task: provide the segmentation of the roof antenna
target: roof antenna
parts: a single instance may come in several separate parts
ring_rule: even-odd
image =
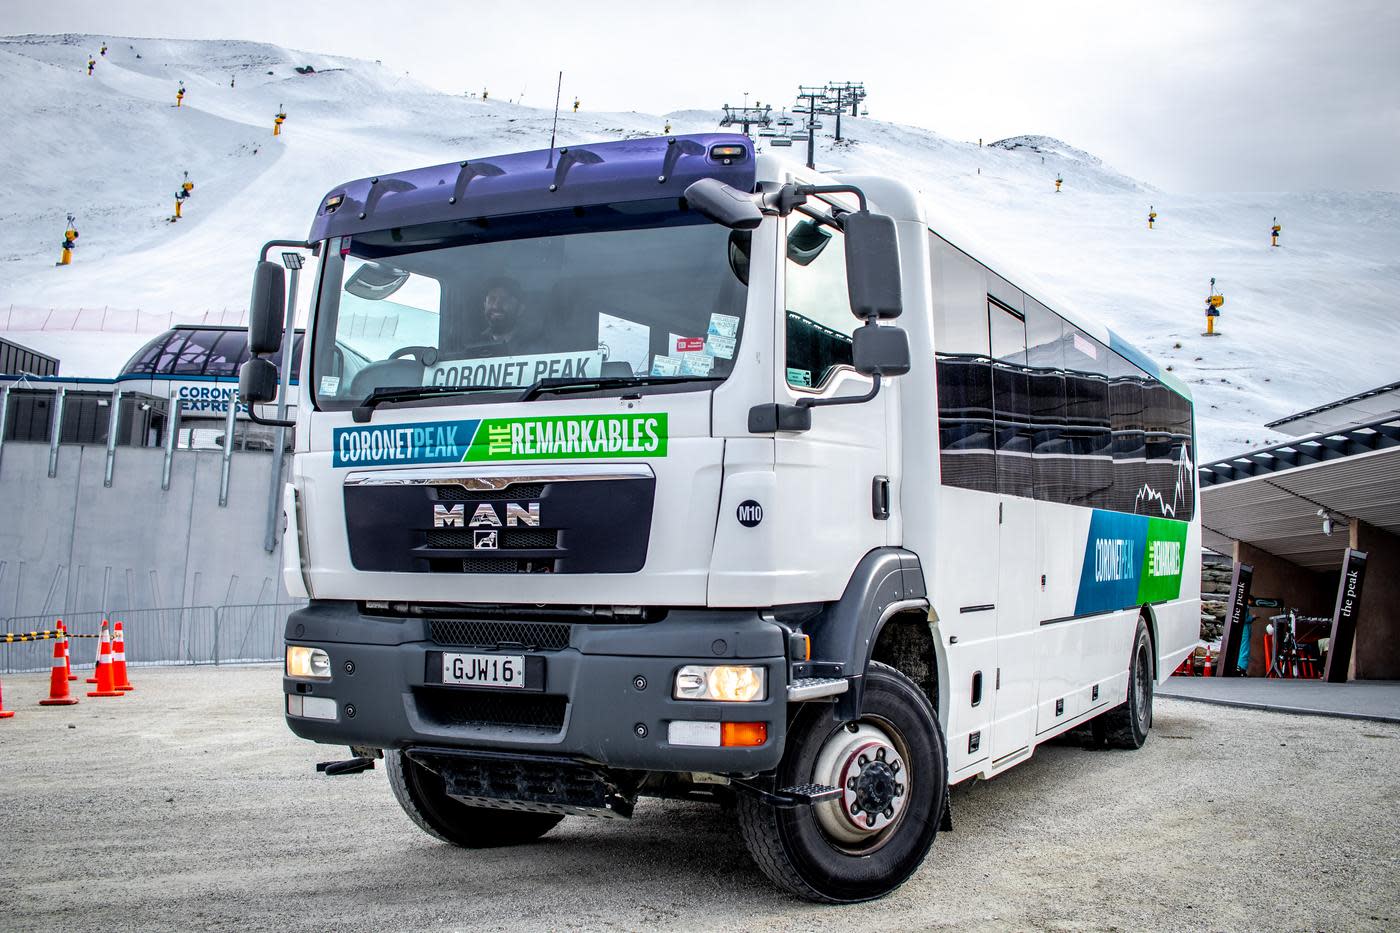
[[[558,81],[556,91],[556,104],[554,110],[553,126],[551,132],[550,151],[548,167],[553,167],[553,156],[554,152],[560,103],[560,96],[562,88],[562,69],[558,76]]]

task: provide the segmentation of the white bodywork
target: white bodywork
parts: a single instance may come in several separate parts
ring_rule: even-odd
[[[798,400],[784,375],[783,255],[779,248],[780,221],[769,217],[754,235],[745,330],[730,378],[716,389],[628,398],[547,397],[522,404],[380,408],[373,416],[376,426],[457,418],[667,412],[670,426],[669,455],[644,461],[656,475],[656,500],[645,568],[636,574],[519,575],[367,573],[351,567],[342,490],[351,468],[332,467],[331,431],[352,424],[350,412],[322,412],[309,403],[297,405],[297,446],[287,504],[284,582],[289,594],[320,599],[735,607],[759,607],[838,600],[860,559],[875,547],[900,546],[918,555],[929,592],[929,618],[938,654],[939,713],[947,735],[950,781],[994,774],[1028,758],[1036,745],[1125,700],[1129,651],[1140,612],[1137,608],[1049,625],[1041,621],[1072,616],[1091,509],[941,486],[933,333],[934,302],[966,302],[973,311],[986,308],[987,283],[982,279],[945,283],[930,265],[929,230],[968,248],[943,225],[933,226],[915,194],[897,182],[865,177],[835,180],[860,184],[876,209],[897,221],[905,311],[897,323],[908,332],[914,366],[909,374],[888,381],[872,402],[814,409],[811,431],[750,435],[746,418],[752,406]],[[1195,643],[1199,614],[1199,518],[1189,524],[1180,599],[1149,607],[1159,680],[1168,676]],[[760,181],[833,181],[764,155],[757,166]],[[881,522],[871,515],[871,478],[888,475],[892,485],[892,516]],[[824,395],[863,395],[871,380],[849,370],[829,382]],[[751,529],[735,520],[736,507],[748,499],[763,503],[763,521]],[[1107,343],[1108,331],[1056,303],[1053,310]],[[983,699],[974,707],[969,683],[981,671]],[[547,470],[547,464],[521,463],[519,476]],[[583,470],[608,471],[607,462],[580,460]],[[312,340],[306,340],[302,372],[309,372]],[[968,749],[973,732],[981,733],[976,752]]]

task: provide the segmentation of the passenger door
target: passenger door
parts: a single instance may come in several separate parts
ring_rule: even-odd
[[[990,299],[987,304],[992,362],[998,492],[1002,495],[998,508],[997,665],[994,683],[994,726],[992,732],[992,766],[1029,746],[1035,723],[1035,643],[1038,626],[1036,620],[1035,510],[1031,452],[1030,402],[1025,319],[1019,311],[1002,302]]]

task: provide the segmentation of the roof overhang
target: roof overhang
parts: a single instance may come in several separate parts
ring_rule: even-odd
[[[332,189],[322,200],[308,237],[310,241],[422,224],[559,210],[585,206],[681,196],[688,186],[701,178],[716,178],[742,191],[752,191],[757,178],[753,142],[741,134],[696,134],[586,144],[468,160],[353,181]],[[719,146],[743,146],[743,157],[713,157],[710,151]]]
[[[1242,541],[1316,572],[1340,569],[1348,540],[1346,519],[1354,518],[1400,536],[1400,416],[1340,432],[1310,437],[1202,466],[1199,470],[1203,544],[1228,555],[1233,541]],[[1332,536],[1325,535],[1319,509],[1335,517]]]

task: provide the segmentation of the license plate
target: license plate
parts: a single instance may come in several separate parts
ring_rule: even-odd
[[[443,653],[443,684],[519,688],[525,688],[525,656]]]

